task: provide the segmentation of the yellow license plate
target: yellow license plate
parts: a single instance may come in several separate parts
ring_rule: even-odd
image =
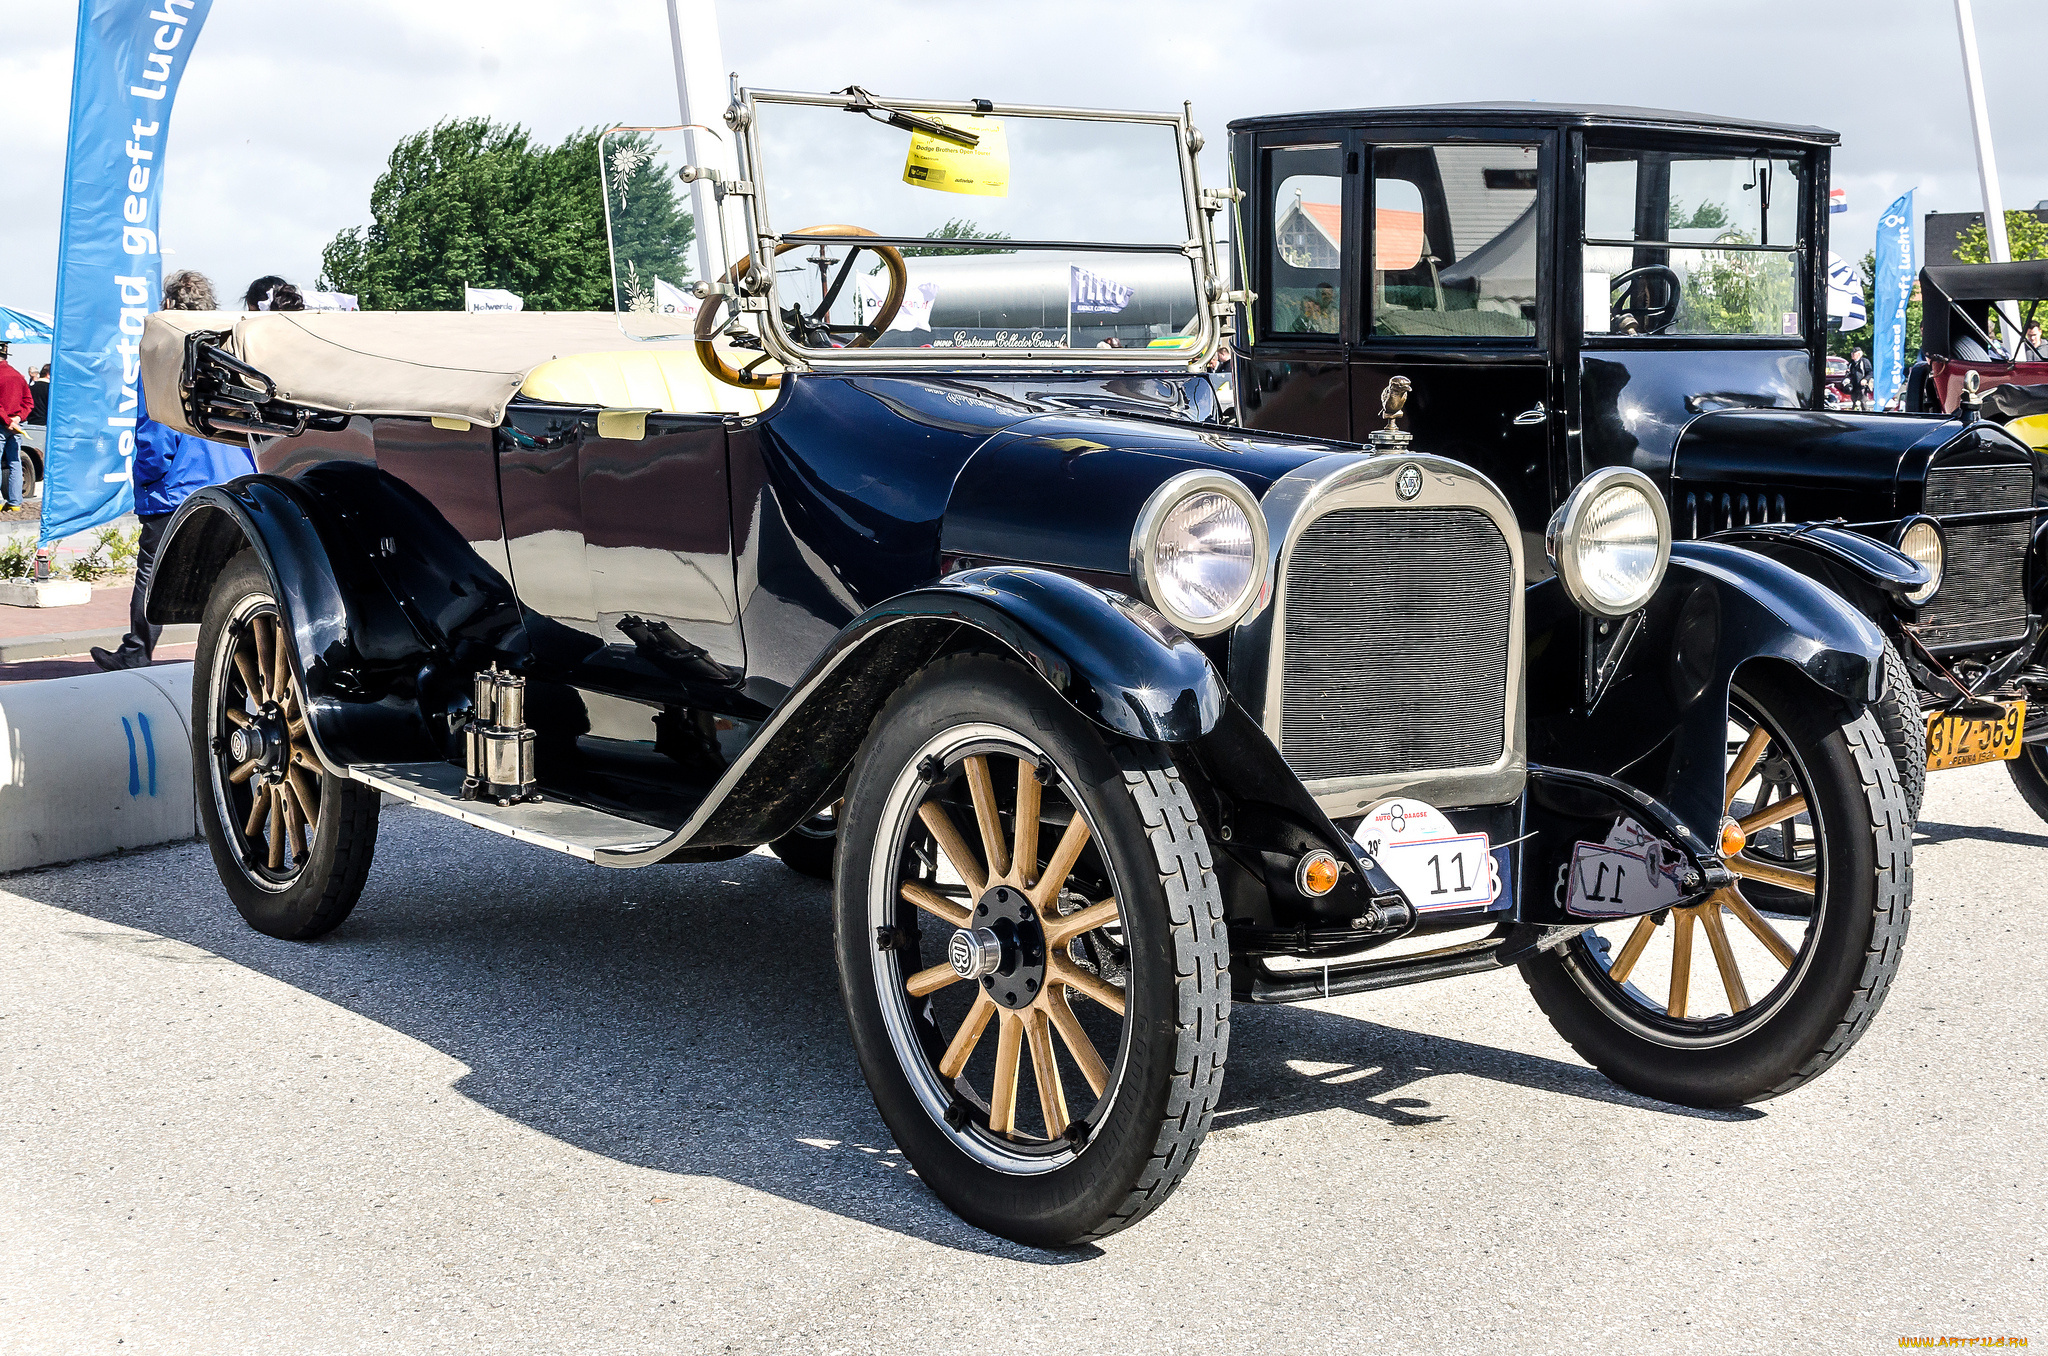
[[[1997,703],[2004,708],[2003,718],[1970,718],[1930,715],[1928,719],[1928,771],[1941,770],[2016,758],[2021,750],[2026,720],[2026,703],[2023,698]]]

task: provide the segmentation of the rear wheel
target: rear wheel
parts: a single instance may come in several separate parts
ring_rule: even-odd
[[[2040,745],[2025,745],[2016,758],[2006,761],[2005,765],[2016,788],[2032,809],[2044,820],[2048,820],[2048,749]]]
[[[375,790],[324,772],[310,742],[304,698],[289,659],[291,642],[266,575],[253,554],[245,551],[228,564],[209,598],[198,641],[192,695],[195,791],[209,848],[228,894],[249,925],[271,936],[298,941],[320,936],[343,922],[358,898],[373,855],[379,800]]]
[[[807,820],[796,829],[770,843],[771,849],[784,863],[800,873],[828,883],[832,880],[836,851],[839,806],[835,805]]]
[[[836,943],[856,1051],[880,1112],[923,1181],[969,1223],[1030,1245],[1062,1246],[1122,1229],[1156,1208],[1189,1169],[1220,1096],[1230,1001],[1222,901],[1191,800],[1163,750],[1111,746],[1036,678],[998,660],[974,655],[939,662],[898,694],[874,725],[848,789],[835,894]]]
[[[1613,1080],[1640,1093],[1687,1105],[1721,1107],[1758,1101],[1789,1091],[1820,1075],[1854,1045],[1881,1004],[1899,962],[1910,902],[1910,824],[1892,758],[1874,715],[1761,676],[1733,692],[1725,805],[1747,836],[1745,848],[1727,861],[1738,881],[1699,904],[1601,925],[1520,967],[1541,1008],[1572,1047]]]

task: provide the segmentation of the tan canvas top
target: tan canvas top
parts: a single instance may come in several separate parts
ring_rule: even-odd
[[[533,369],[560,358],[606,352],[690,351],[684,341],[641,341],[624,336],[613,313],[301,312],[170,312],[149,315],[142,342],[142,374],[150,416],[187,433],[179,393],[185,335],[195,330],[232,330],[228,351],[274,380],[281,398],[316,409],[371,415],[441,416],[494,427]]]

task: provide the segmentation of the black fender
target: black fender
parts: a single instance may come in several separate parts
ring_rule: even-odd
[[[1847,581],[1898,599],[1928,583],[1929,574],[1925,566],[1888,544],[1841,527],[1818,523],[1775,523],[1740,527],[1712,534],[1707,540],[1744,546],[1788,564],[1845,594]]]
[[[1791,565],[1724,542],[1675,542],[1666,576],[1645,610],[1610,630],[1612,649],[1603,655],[1591,640],[1596,627],[1574,608],[1555,578],[1528,589],[1530,762],[1612,777],[1655,796],[1703,843],[1715,844],[1723,811],[1728,701],[1738,673],[1746,665],[1768,663],[1802,675],[1817,690],[1860,704],[1876,700],[1882,683],[1883,632],[1863,613]],[[1596,658],[1603,668],[1590,701],[1585,667]]]
[[[473,673],[494,661],[511,663],[526,646],[513,588],[416,490],[374,467],[336,461],[310,468],[292,479],[260,473],[197,491],[179,508],[167,528],[145,608],[148,618],[158,624],[201,621],[215,578],[236,552],[251,548],[264,569],[293,642],[291,660],[307,700],[312,741],[332,771],[353,763],[437,760],[448,756],[449,714],[462,705]]]
[[[598,851],[604,865],[634,866],[698,848],[767,842],[791,830],[839,788],[872,721],[892,692],[932,660],[970,645],[997,644],[1038,675],[1053,693],[1112,734],[1147,743],[1186,744],[1215,729],[1226,709],[1226,687],[1208,657],[1187,637],[1142,603],[1051,571],[1025,567],[984,567],[955,573],[888,599],[848,623],[777,706],[686,824],[666,840],[639,850]]]

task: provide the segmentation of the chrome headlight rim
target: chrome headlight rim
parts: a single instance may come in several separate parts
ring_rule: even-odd
[[[1629,467],[1606,467],[1592,473],[1577,486],[1553,515],[1546,530],[1545,551],[1575,606],[1588,614],[1611,619],[1626,617],[1640,610],[1654,596],[1668,569],[1673,533],[1668,509],[1654,481],[1641,472]],[[1658,544],[1654,569],[1641,595],[1621,605],[1598,598],[1586,585],[1579,555],[1571,546],[1588,510],[1605,492],[1622,485],[1636,490],[1649,506],[1656,525]]]
[[[1191,636],[1202,637],[1222,633],[1259,609],[1266,597],[1270,563],[1268,530],[1263,509],[1241,480],[1214,470],[1192,470],[1179,473],[1162,482],[1148,497],[1135,522],[1130,545],[1130,569],[1140,597],[1178,629]],[[1185,500],[1199,493],[1217,493],[1231,500],[1246,516],[1252,537],[1252,571],[1245,587],[1230,607],[1210,618],[1186,616],[1169,602],[1157,576],[1153,547],[1167,516]]]
[[[1903,519],[1893,536],[1891,545],[1902,553],[1917,560],[1906,547],[1907,538],[1915,529],[1924,528],[1932,531],[1935,547],[1935,555],[1930,582],[1921,588],[1901,595],[1907,603],[1917,608],[1925,606],[1937,595],[1945,581],[1946,561],[1946,534],[1939,520],[1926,514],[1913,514]]]

